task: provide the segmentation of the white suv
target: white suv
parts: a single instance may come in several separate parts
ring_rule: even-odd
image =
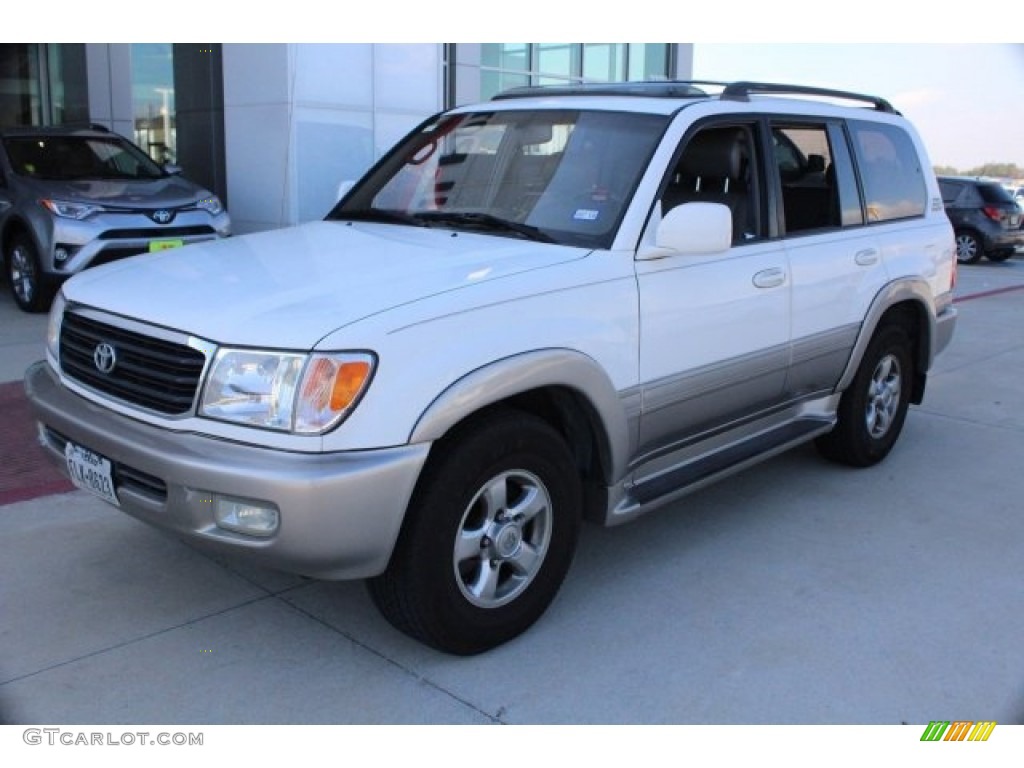
[[[432,117],[406,137],[354,186],[324,221],[140,258],[87,271],[67,282],[52,311],[46,358],[25,375],[44,444],[75,481],[133,516],[204,546],[249,557],[264,565],[327,579],[368,578],[373,600],[396,627],[431,646],[460,655],[484,651],[523,632],[547,609],[569,569],[582,519],[616,526],[791,446],[813,439],[826,457],[860,467],[881,461],[897,440],[909,405],[923,398],[927,371],[953,335],[954,238],[930,164],[915,131],[884,99],[794,86],[671,82],[520,90]]]

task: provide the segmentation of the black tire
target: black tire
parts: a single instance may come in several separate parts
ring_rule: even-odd
[[[43,273],[36,248],[28,236],[21,234],[14,236],[5,255],[6,276],[15,302],[23,311],[36,313],[47,311],[52,300],[54,291],[51,284]]]
[[[578,472],[562,437],[546,423],[528,414],[500,409],[458,428],[435,446],[413,498],[395,550],[385,573],[367,582],[371,598],[388,621],[404,633],[436,649],[460,656],[484,652],[521,634],[546,611],[563,582],[575,552],[581,518],[582,496]]]
[[[1004,262],[1014,255],[1014,250],[1002,250],[992,251],[986,254],[986,258],[990,261],[998,263]]]
[[[984,254],[983,244],[974,232],[967,230],[960,230],[955,233],[956,252],[958,264],[973,264],[978,262]]]
[[[868,346],[856,375],[840,401],[837,424],[833,431],[818,438],[815,444],[820,454],[828,459],[856,467],[867,467],[882,461],[889,453],[900,434],[908,411],[911,385],[913,380],[913,365],[910,342],[907,334],[900,326],[888,325],[880,328]]]

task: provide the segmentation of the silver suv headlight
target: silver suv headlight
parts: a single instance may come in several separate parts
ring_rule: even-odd
[[[259,427],[302,434],[319,434],[332,429],[350,413],[367,387],[374,371],[376,358],[370,353],[318,353],[308,354],[224,348],[217,352],[206,382],[199,410],[201,416]]]
[[[51,199],[41,199],[39,202],[52,213],[60,217],[78,220],[82,220],[93,214],[105,210],[102,206],[92,204],[66,201]]]
[[[222,203],[216,195],[208,193],[196,202],[196,207],[207,212],[212,216],[219,215],[224,209]]]

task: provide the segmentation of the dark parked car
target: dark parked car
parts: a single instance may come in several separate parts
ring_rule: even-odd
[[[25,311],[46,311],[57,288],[64,280],[85,268],[128,256],[228,236],[231,221],[217,196],[180,176],[173,167],[160,166],[128,140],[103,128],[76,129],[35,127],[0,130],[0,254],[15,301]]]
[[[1012,256],[1018,246],[1024,246],[1024,213],[1009,192],[996,181],[967,177],[940,177],[938,179],[946,211],[955,230],[958,263],[976,263],[983,255],[992,261],[1003,261]]]

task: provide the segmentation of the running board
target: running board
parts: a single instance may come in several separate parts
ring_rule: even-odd
[[[786,423],[687,462],[625,488],[624,493],[606,520],[606,525],[617,525],[663,504],[668,503],[736,472],[760,462],[830,431],[834,425],[834,420],[818,418],[805,418]]]

